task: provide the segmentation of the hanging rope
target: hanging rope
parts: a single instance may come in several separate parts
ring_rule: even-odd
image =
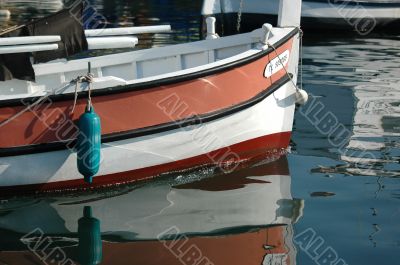
[[[282,61],[278,53],[276,47],[275,49],[274,45],[267,42],[267,46],[271,47],[276,55],[286,74],[296,89],[296,91],[299,91],[299,88],[295,83],[293,79],[290,75],[288,71]],[[300,43],[300,49],[299,53],[300,59],[300,86],[302,90],[302,34],[303,34],[301,29],[299,27],[300,35],[299,33]]]
[[[88,83],[88,108],[90,109],[92,105],[91,100],[91,93],[93,80],[94,76],[92,73],[88,73],[88,74],[83,76],[79,76],[71,81],[71,83],[75,83],[74,100],[73,107],[71,111],[71,113],[72,115],[74,111],[76,106],[78,95],[78,87],[81,83],[86,82]]]
[[[300,69],[300,84],[301,88],[299,88],[290,75],[288,71],[282,61],[278,53],[276,48],[271,44],[267,41],[267,45],[273,49],[280,63],[285,71],[286,74],[295,88],[296,90],[295,97],[296,95],[296,104],[303,105],[307,102],[309,97],[307,93],[302,87],[303,87],[302,72],[302,32],[299,28],[300,32],[299,36],[300,38],[299,49]]]
[[[91,104],[88,106],[92,106],[91,99],[91,93],[93,80],[94,76],[92,73],[88,73],[87,75],[83,76],[79,76],[71,81],[70,83],[64,84],[58,88],[54,90],[53,90],[52,94],[57,94],[57,92],[62,90],[68,87],[70,84],[75,83],[75,89],[74,104],[72,109],[71,114],[73,113],[76,105],[78,93],[78,85],[83,82],[88,82],[89,85],[88,90],[88,102]],[[41,97],[37,100],[20,111],[12,116],[0,122],[0,127],[5,125],[17,118],[24,113],[31,110],[33,107],[43,102],[50,94],[50,93]]]
[[[12,26],[8,28],[4,29],[0,31],[0,36],[4,35],[5,34],[9,33],[15,30],[25,27],[27,25],[16,25]]]
[[[28,111],[32,110],[35,106],[41,103],[45,100],[47,99],[50,94],[50,93],[45,94],[47,95],[41,96],[40,97],[40,98],[31,104],[26,106],[26,107],[12,116],[3,121],[0,122],[0,127],[5,125],[17,118],[21,115]],[[66,89],[69,85],[71,83],[66,83],[68,84],[64,84],[60,87],[54,90],[53,90],[52,94],[56,94],[59,91]]]
[[[295,83],[293,79],[286,68],[278,54],[276,49],[272,44],[268,43],[266,44],[273,49],[280,63],[285,71],[286,74],[288,78],[289,78],[296,89],[296,90],[300,90],[299,89]]]
[[[303,31],[299,28],[298,27],[300,34],[299,32],[300,46],[300,55],[299,53],[300,59],[300,88],[303,89]]]
[[[238,13],[237,16],[237,22],[236,29],[238,33],[240,32],[241,20],[242,13],[243,9],[243,4],[244,0],[240,0]]]

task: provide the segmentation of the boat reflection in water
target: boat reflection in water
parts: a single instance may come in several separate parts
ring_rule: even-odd
[[[261,162],[250,167],[242,168],[230,174],[217,174],[200,177],[200,172],[194,174],[191,182],[187,183],[188,176],[154,182],[134,187],[81,196],[38,199],[27,204],[22,201],[9,200],[1,204],[0,219],[0,229],[7,232],[7,236],[1,236],[0,260],[8,264],[32,264],[39,259],[52,258],[53,263],[57,259],[84,264],[229,264],[296,264],[296,250],[293,244],[293,232],[292,225],[302,216],[303,201],[291,198],[291,179],[288,169],[287,158],[284,156],[273,162]],[[54,249],[59,246],[63,254],[37,255],[51,252],[46,249]],[[53,241],[49,246],[42,242],[47,235]],[[37,247],[33,252],[28,250],[33,241]],[[43,232],[41,237],[30,231]]]
[[[398,76],[398,66],[400,62],[400,57],[391,56],[390,52],[395,45],[392,39],[380,38],[376,35],[369,38],[355,39],[350,39],[334,37],[322,40],[316,38],[305,41],[304,53],[309,61],[306,67],[304,77],[307,81],[307,90],[313,95],[305,108],[296,114],[295,133],[292,138],[294,143],[300,143],[296,148],[297,153],[307,156],[331,158],[335,162],[330,165],[319,165],[312,169],[311,173],[321,173],[327,176],[334,174],[343,174],[349,176],[359,176],[395,177],[399,176],[398,167],[399,156],[400,116],[400,80]],[[320,110],[320,118],[332,113],[337,123],[332,123],[329,128],[321,129],[323,122],[314,116]]]

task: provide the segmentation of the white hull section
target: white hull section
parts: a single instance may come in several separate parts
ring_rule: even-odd
[[[181,160],[193,157],[249,140],[278,133],[291,131],[294,113],[295,89],[290,81],[262,101],[246,109],[228,116],[203,124],[169,131],[142,137],[112,142],[102,145],[102,160],[97,178],[106,175],[134,170]],[[9,186],[48,183],[78,179],[82,178],[77,169],[77,158],[75,152],[68,150],[56,151],[0,158],[0,174],[1,178],[0,187]]]

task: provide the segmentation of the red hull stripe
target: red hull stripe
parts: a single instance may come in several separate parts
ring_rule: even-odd
[[[265,90],[252,99],[237,105],[228,107],[228,108],[208,114],[191,117],[183,120],[170,122],[165,124],[161,124],[154,126],[123,132],[115,133],[107,135],[102,135],[101,143],[107,143],[122,140],[135,138],[176,129],[198,124],[203,124],[230,115],[248,108],[262,101],[285,84],[291,80],[286,75],[273,84],[269,89]],[[35,153],[54,151],[69,148],[75,146],[75,140],[70,141],[54,142],[48,143],[7,148],[0,148],[0,157],[23,155]]]
[[[102,187],[106,186],[123,184],[152,178],[164,173],[172,172],[178,170],[183,170],[202,165],[225,165],[227,162],[232,163],[244,161],[262,155],[267,155],[268,152],[275,151],[288,147],[291,133],[289,132],[282,132],[249,140],[227,147],[216,150],[209,153],[165,164],[153,166],[135,170],[95,177],[92,184],[86,184],[82,178],[75,180],[39,184],[23,185],[8,187],[0,187],[0,194],[5,195],[15,194],[16,192],[21,193],[42,192],[49,191],[73,189],[77,190],[82,189],[89,189]],[[234,156],[228,154],[234,154],[238,155],[239,159]]]

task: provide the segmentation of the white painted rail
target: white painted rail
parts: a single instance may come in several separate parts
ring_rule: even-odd
[[[170,32],[171,30],[171,26],[169,25],[160,25],[158,26],[150,26],[128,27],[115,28],[97,29],[93,29],[85,30],[85,33],[86,37],[91,37],[110,36],[127,35],[131,35],[147,33],[153,33]]]
[[[133,48],[138,42],[138,38],[133,36],[120,36],[123,35],[131,35],[145,33],[171,32],[171,25],[161,25],[159,26],[124,27],[122,28],[98,29],[92,30],[85,30],[85,34],[87,38],[89,49],[102,49],[125,48]],[[61,36],[52,35],[47,36],[34,36],[12,37],[0,38],[0,54],[32,52],[51,50],[59,49],[57,43],[53,43],[61,40]]]
[[[57,42],[61,40],[61,37],[56,35],[50,35],[48,36],[30,36],[14,37],[10,37],[0,38],[0,46],[15,45],[19,45],[26,44],[30,45],[31,44],[39,44],[46,43]]]
[[[29,52],[34,52],[43,51],[54,50],[58,49],[58,44],[34,44],[30,45],[14,45],[4,46],[0,46],[0,54],[20,53]]]
[[[138,42],[138,37],[97,37],[95,38],[87,38],[88,44],[88,48],[93,50],[96,49],[103,49],[126,48],[132,48],[136,46]],[[18,41],[11,40],[8,42],[2,42],[5,43],[21,43],[18,45],[0,45],[0,54],[20,53],[31,52],[45,51],[54,50],[58,49],[58,44],[54,43],[42,44],[25,44],[24,40]],[[15,37],[18,38],[24,38],[22,37]],[[2,38],[5,40],[7,38]]]
[[[97,37],[93,38],[87,38],[88,46],[89,49],[104,49],[123,48],[133,48],[138,42],[138,38],[136,37]]]

